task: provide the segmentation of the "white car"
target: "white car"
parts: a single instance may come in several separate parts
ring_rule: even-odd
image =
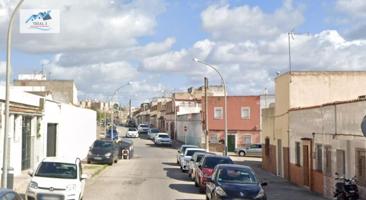
[[[178,149],[177,154],[177,164],[180,164],[180,161],[183,156],[184,152],[186,148],[198,148],[198,146],[192,145],[180,145],[182,146]]]
[[[172,145],[172,141],[170,137],[167,133],[158,133],[154,139],[154,143],[157,145],[167,145],[171,146]]]
[[[128,130],[126,134],[126,137],[138,138],[139,136],[138,130],[135,128],[128,128]]]
[[[32,177],[25,194],[26,200],[56,199],[73,200],[81,200],[83,197],[85,185],[86,174],[82,174],[82,169],[81,162],[79,158],[71,158],[71,159],[51,157],[47,157],[39,163],[35,171],[29,170],[28,174]]]
[[[159,132],[160,134],[160,130],[157,128],[152,128],[151,129],[150,128],[148,132],[148,136],[151,140],[155,140],[154,139]]]
[[[150,128],[149,125],[145,124],[139,124],[138,127],[138,131],[139,133],[143,133],[147,134]]]
[[[206,152],[206,150],[201,148],[187,148],[184,153],[183,156],[180,161],[180,167],[183,172],[188,171],[189,163],[191,159],[193,154],[196,152]]]

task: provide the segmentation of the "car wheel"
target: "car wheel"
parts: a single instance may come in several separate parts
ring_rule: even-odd
[[[247,154],[243,151],[240,151],[239,154],[240,157],[243,157]]]
[[[114,160],[114,163],[117,163],[118,161],[118,159]]]

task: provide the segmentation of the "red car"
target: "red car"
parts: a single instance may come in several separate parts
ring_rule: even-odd
[[[196,170],[195,179],[195,186],[199,187],[199,191],[203,193],[205,192],[207,179],[210,178],[217,164],[233,164],[233,162],[229,157],[213,155],[205,155],[201,160]]]

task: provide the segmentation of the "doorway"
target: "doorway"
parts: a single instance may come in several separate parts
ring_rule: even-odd
[[[23,116],[22,121],[22,149],[21,170],[25,170],[30,168],[31,164],[31,123],[32,117],[30,116]]]
[[[303,148],[303,168],[304,184],[306,186],[310,186],[309,171],[309,162],[310,164],[309,159],[309,149],[307,145],[304,145]]]
[[[228,152],[234,152],[235,150],[236,139],[236,135],[228,135],[228,143],[227,141],[228,147]]]
[[[50,157],[56,156],[57,140],[57,124],[52,123],[48,123],[47,126],[47,156]]]
[[[277,175],[282,177],[283,173],[281,172],[283,171],[282,158],[283,153],[282,152],[282,142],[279,138],[277,141],[277,146],[278,150],[277,148],[278,158],[278,164]]]

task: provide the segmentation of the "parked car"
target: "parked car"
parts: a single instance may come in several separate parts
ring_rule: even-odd
[[[119,142],[118,140],[119,150],[118,156],[121,160],[122,156],[122,152],[125,148],[126,149],[129,151],[129,157],[130,159],[133,158],[134,154],[134,147],[133,142],[132,140],[123,138]]]
[[[81,200],[83,197],[85,185],[86,174],[82,174],[82,169],[81,160],[78,158],[68,158],[47,157],[39,163],[35,171],[29,170],[28,174],[31,176],[31,180],[27,188],[25,195],[27,200],[54,199],[74,199]]]
[[[21,196],[17,193],[15,191],[5,188],[0,188],[0,200],[22,200]]]
[[[90,148],[87,158],[87,163],[106,163],[110,165],[113,165],[113,163],[117,163],[118,161],[119,149],[117,143],[111,140],[105,140],[101,139],[103,140],[96,140]]]
[[[206,199],[212,199],[216,200],[225,199],[237,199],[260,200],[266,200],[266,195],[263,186],[267,186],[267,183],[259,183],[254,172],[250,167],[241,165],[225,164],[218,164],[215,168],[211,178],[208,178],[206,185]]]
[[[126,134],[126,137],[129,137],[138,138],[139,136],[138,130],[135,128],[128,128],[128,130]]]
[[[231,157],[212,155],[205,155],[201,160],[196,171],[195,180],[195,186],[199,186],[199,190],[202,194],[204,192],[206,187],[206,183],[208,179],[212,174],[215,167],[219,164],[233,164],[233,161],[229,158]]]
[[[139,124],[138,126],[138,130],[139,134],[147,134],[150,128],[149,125],[145,124]]]
[[[262,155],[262,144],[252,144],[248,147],[237,148],[235,151],[238,155],[242,157],[245,156],[254,156],[261,157]]]
[[[170,137],[167,133],[158,133],[154,139],[154,143],[157,145],[167,145],[171,146],[172,145],[172,141]]]
[[[181,161],[180,164],[180,169],[184,172],[188,171],[189,161],[191,160],[192,156],[195,152],[206,152],[205,149],[199,148],[187,148],[184,153],[183,156],[180,161]]]
[[[201,160],[206,154],[215,155],[215,154],[208,152],[195,152],[192,156],[191,160],[189,161],[188,168],[188,176],[193,180],[195,179],[196,169]]]
[[[183,156],[184,152],[186,148],[198,148],[198,146],[192,145],[181,145],[181,146],[177,151],[177,164],[181,165],[180,164],[180,161]]]
[[[148,135],[149,139],[154,140],[154,139],[159,132],[160,134],[160,130],[157,128],[151,128],[150,130],[149,128]]]
[[[110,140],[114,140],[114,141],[119,139],[119,134],[117,130],[116,129],[116,128],[112,129],[109,129],[106,134],[105,137],[105,138]]]

